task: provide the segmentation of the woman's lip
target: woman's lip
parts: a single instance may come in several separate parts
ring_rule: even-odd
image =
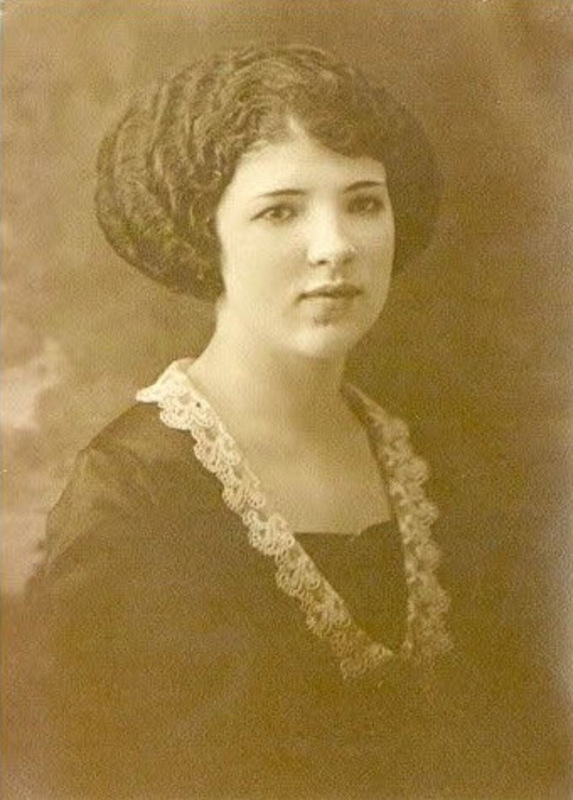
[[[356,286],[349,284],[339,284],[341,285],[324,286],[320,286],[302,293],[301,296],[302,299],[322,298],[350,298],[362,293],[361,290]]]

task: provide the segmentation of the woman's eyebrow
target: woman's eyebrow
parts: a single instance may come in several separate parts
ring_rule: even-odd
[[[299,196],[305,194],[305,190],[294,188],[282,188],[275,190],[258,195],[255,199],[268,198],[278,196]],[[386,181],[362,180],[361,181],[357,181],[344,188],[343,193],[347,193],[361,189],[377,187],[386,187]]]
[[[385,181],[362,180],[363,181],[358,181],[351,184],[344,189],[344,193],[355,191],[360,189],[378,187],[383,187],[387,186]]]
[[[301,195],[305,193],[302,189],[288,188],[283,188],[275,190],[269,192],[258,195],[255,199],[265,198],[277,196],[283,196],[285,195],[290,196],[297,195]]]

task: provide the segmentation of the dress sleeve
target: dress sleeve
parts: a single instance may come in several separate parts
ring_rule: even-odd
[[[240,718],[246,691],[244,676],[249,647],[243,632],[215,617],[205,602],[199,575],[190,571],[173,539],[177,534],[166,512],[155,504],[153,479],[132,454],[108,446],[91,447],[78,457],[72,479],[48,520],[45,562],[33,585],[32,597],[40,646],[42,695],[46,703],[45,778],[54,785],[54,796],[101,797],[126,796],[159,796],[160,791],[214,792],[215,768],[232,742],[233,719]]]

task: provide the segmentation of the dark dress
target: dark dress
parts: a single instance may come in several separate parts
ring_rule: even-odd
[[[30,588],[39,651],[37,698],[41,698],[45,727],[39,726],[43,786],[47,797],[100,798],[343,798],[459,796],[460,786],[488,785],[483,771],[496,773],[491,752],[479,744],[479,726],[467,725],[468,699],[459,700],[447,654],[449,644],[443,623],[445,596],[434,579],[435,551],[423,538],[433,517],[419,487],[425,476],[419,461],[401,457],[404,445],[383,445],[394,494],[394,518],[351,537],[298,532],[286,554],[303,553],[281,573],[281,558],[253,545],[259,498],[239,496],[243,484],[232,485],[233,455],[226,440],[199,440],[181,425],[180,409],[139,403],[110,425],[79,455],[71,481],[49,519],[45,559]],[[342,613],[339,604],[319,606],[331,586],[351,615],[338,624],[332,613]],[[197,420],[209,427],[199,406]]]

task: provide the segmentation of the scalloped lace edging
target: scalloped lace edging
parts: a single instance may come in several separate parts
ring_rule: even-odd
[[[250,468],[235,442],[210,404],[193,386],[187,374],[191,359],[173,362],[153,385],[138,392],[137,401],[158,404],[161,419],[168,427],[189,432],[195,441],[194,452],[200,463],[219,480],[223,488],[222,497],[227,506],[241,518],[247,530],[249,543],[262,554],[273,558],[276,566],[276,583],[281,590],[298,601],[310,630],[328,643],[337,659],[344,678],[353,678],[379,667],[397,656],[426,663],[452,646],[443,619],[450,604],[434,573],[439,561],[439,551],[431,539],[430,528],[438,515],[435,506],[427,500],[422,487],[428,476],[427,464],[415,455],[410,444],[407,426],[400,420],[393,418],[353,386],[347,385],[345,391],[351,401],[357,405],[370,434],[376,456],[383,467],[388,483],[389,494],[402,536],[408,594],[407,624],[405,640],[398,654],[369,637],[354,621],[346,605],[299,543],[285,518],[270,509],[260,481]]]

